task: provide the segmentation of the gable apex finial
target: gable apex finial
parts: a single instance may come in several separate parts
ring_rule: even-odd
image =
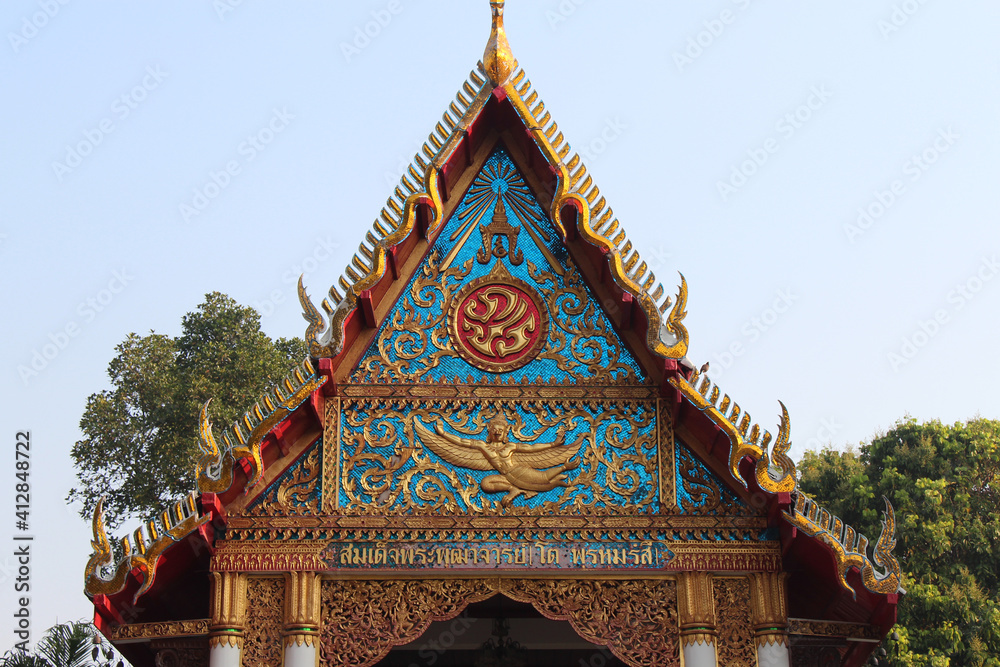
[[[492,15],[492,25],[490,38],[485,50],[483,61],[484,68],[494,86],[501,86],[510,78],[514,68],[514,59],[505,32],[503,17],[505,0],[491,0],[490,4]]]

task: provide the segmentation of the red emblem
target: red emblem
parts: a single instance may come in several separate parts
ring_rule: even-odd
[[[496,373],[512,370],[523,366],[534,358],[545,342],[548,325],[548,313],[534,292],[528,285],[512,276],[498,264],[499,270],[495,269],[490,275],[478,279],[466,286],[453,298],[449,311],[449,326],[453,342],[460,356],[471,364],[483,370]]]

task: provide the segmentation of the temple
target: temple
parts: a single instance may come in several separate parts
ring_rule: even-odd
[[[215,432],[207,405],[202,411],[197,491],[118,541],[108,539],[100,505],[93,516],[94,550],[84,577],[99,629],[136,667],[154,666],[477,665],[789,666],[863,665],[894,623],[901,586],[892,507],[886,502],[883,531],[874,544],[798,490],[787,410],[780,404],[773,436],[687,361],[687,282],[667,291],[654,276],[514,58],[505,36],[502,2],[491,2],[492,28],[486,52],[418,153],[339,281],[317,308],[299,284],[311,355],[226,430]]]

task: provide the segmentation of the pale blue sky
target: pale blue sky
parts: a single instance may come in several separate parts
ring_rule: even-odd
[[[808,446],[857,443],[906,414],[949,421],[1000,416],[996,343],[1000,306],[998,202],[1000,6],[987,1],[847,0],[812,2],[728,0],[694,3],[511,0],[506,13],[511,46],[574,148],[587,151],[590,170],[638,247],[672,291],[681,270],[689,280],[690,359],[698,366],[708,360],[721,387],[765,426],[777,424],[779,398],[790,408],[795,458]],[[33,640],[51,623],[90,614],[81,579],[89,550],[89,526],[62,502],[74,479],[68,454],[88,395],[103,388],[114,346],[131,331],[177,333],[181,317],[215,289],[263,309],[265,330],[274,337],[303,334],[293,282],[302,271],[314,297],[333,284],[391,191],[391,186],[481,55],[490,27],[487,0],[315,2],[105,2],[5,0],[0,8],[0,261],[3,267],[0,437],[11,444],[3,449],[0,540],[9,545],[13,529],[13,441],[17,429],[33,430],[32,524],[35,535]],[[196,217],[181,212],[232,161],[236,170]],[[0,618],[13,611],[12,558],[0,556]],[[18,372],[51,341],[66,344],[33,376]],[[379,15],[385,24],[356,54],[344,48]],[[274,140],[258,149],[245,142],[266,128]],[[0,625],[0,644],[14,643],[9,620]],[[859,207],[874,216],[858,225]],[[66,158],[82,141],[84,156]]]

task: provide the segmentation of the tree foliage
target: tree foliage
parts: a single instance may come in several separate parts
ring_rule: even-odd
[[[105,511],[107,523],[113,529],[132,516],[152,516],[194,488],[194,466],[197,456],[198,417],[201,406],[211,398],[213,422],[228,425],[308,354],[302,339],[270,339],[260,328],[260,316],[254,309],[241,306],[224,294],[210,293],[196,311],[183,316],[181,336],[173,337],[153,332],[143,337],[133,333],[116,347],[116,355],[107,368],[112,388],[91,395],[79,425],[85,437],[74,445],[72,453],[80,485],[69,492],[68,500],[83,501],[82,516],[89,519],[100,496],[106,494]]]
[[[879,512],[882,494],[894,504],[897,520],[897,546],[895,552],[901,563],[905,594],[899,608],[900,659],[890,664],[930,666],[1000,667],[1000,421],[977,419],[948,426],[936,421],[922,424],[907,418],[856,451],[838,452],[830,449],[806,453],[800,464],[802,490],[874,540],[880,532]]]
[[[50,628],[38,643],[33,652],[10,650],[0,657],[0,667],[124,667],[129,664],[107,643],[103,642],[92,624],[84,621],[57,624]]]

